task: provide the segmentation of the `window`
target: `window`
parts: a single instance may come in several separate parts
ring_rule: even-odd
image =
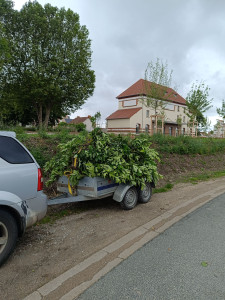
[[[10,137],[4,136],[0,136],[0,157],[9,163],[14,164],[21,164],[32,163],[34,162],[30,155],[28,153],[17,141]]]
[[[186,112],[186,108],[184,106],[183,111],[184,109],[184,114]]]
[[[180,106],[177,106],[177,110],[179,113],[180,109]]]
[[[137,104],[136,100],[124,100],[123,103],[123,107],[136,106]]]
[[[149,110],[146,110],[146,118],[149,118]]]
[[[183,122],[185,122],[185,116],[183,116]]]
[[[174,105],[170,103],[166,103],[165,108],[165,109],[170,110],[174,110]]]

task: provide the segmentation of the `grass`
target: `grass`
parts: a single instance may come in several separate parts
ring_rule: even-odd
[[[152,136],[142,134],[139,138],[147,137],[152,144],[154,148],[160,152],[168,153],[185,154],[195,155],[196,154],[214,154],[218,152],[225,152],[225,139],[209,138],[205,138],[197,137],[193,138],[188,136],[178,136],[178,137],[159,135],[161,134],[156,134]]]
[[[175,183],[189,183],[196,184],[200,182],[218,178],[223,177],[225,176],[225,170],[221,171],[213,171],[202,174],[197,174],[193,176],[187,177],[184,179],[179,180]],[[174,186],[174,184],[168,183],[163,187],[159,188],[155,188],[153,191],[153,195],[155,193],[161,193],[171,191]]]
[[[182,180],[181,182],[188,183],[196,184],[201,181],[207,181],[207,180],[219,178],[225,176],[225,170],[223,171],[213,171],[202,174],[192,176]]]
[[[170,183],[168,183],[163,187],[159,188],[155,188],[153,191],[153,194],[157,193],[161,193],[166,192],[172,190],[172,189],[174,185]]]

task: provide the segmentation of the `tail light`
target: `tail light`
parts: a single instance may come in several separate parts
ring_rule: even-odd
[[[38,172],[38,184],[37,191],[39,191],[43,190],[43,178],[41,169],[39,167]]]

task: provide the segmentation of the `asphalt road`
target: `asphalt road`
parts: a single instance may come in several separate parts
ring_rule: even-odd
[[[178,222],[148,243],[111,271],[83,293],[78,299],[81,300],[123,300],[127,299],[172,300],[181,300],[185,299],[190,300],[210,300],[225,299],[225,193],[201,207]]]

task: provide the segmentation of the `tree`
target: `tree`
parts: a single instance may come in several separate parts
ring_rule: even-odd
[[[167,97],[168,99],[169,94],[168,87],[171,87],[172,81],[172,76],[173,70],[169,71],[167,63],[164,63],[157,58],[156,62],[154,64],[152,61],[148,63],[147,67],[145,71],[145,84],[146,98],[143,102],[145,106],[153,109],[156,115],[158,110],[163,113],[165,106],[165,101]]]
[[[206,116],[205,121],[205,123],[200,126],[199,130],[205,132],[203,133],[208,133],[210,131],[211,127],[211,122]]]
[[[225,119],[225,100],[222,100],[222,107],[221,108],[217,108],[216,110],[220,117],[223,117],[221,118]]]
[[[95,113],[95,115],[90,118],[92,125],[93,128],[97,128],[96,127],[101,118],[101,114],[99,111]]]
[[[0,73],[0,80],[4,93],[4,101],[12,101],[16,102],[18,107],[28,106],[36,112],[38,122],[40,127],[43,125],[47,127],[50,116],[54,116],[65,115],[75,111],[82,106],[89,96],[93,95],[95,78],[94,72],[91,68],[91,43],[88,37],[88,31],[85,26],[80,26],[78,15],[69,9],[67,11],[63,8],[59,9],[48,4],[43,7],[37,1],[26,3],[19,12],[15,12],[10,22],[2,22],[5,32],[5,37],[9,42],[10,57],[4,61],[3,69]]]
[[[200,125],[204,127],[206,124],[207,120],[203,115],[206,111],[212,107],[211,103],[213,99],[208,99],[209,95],[209,92],[210,88],[203,82],[200,83],[196,82],[197,83],[193,83],[191,89],[188,93],[186,99],[186,105],[187,103],[188,110],[187,114],[191,121],[195,121],[196,120]]]

